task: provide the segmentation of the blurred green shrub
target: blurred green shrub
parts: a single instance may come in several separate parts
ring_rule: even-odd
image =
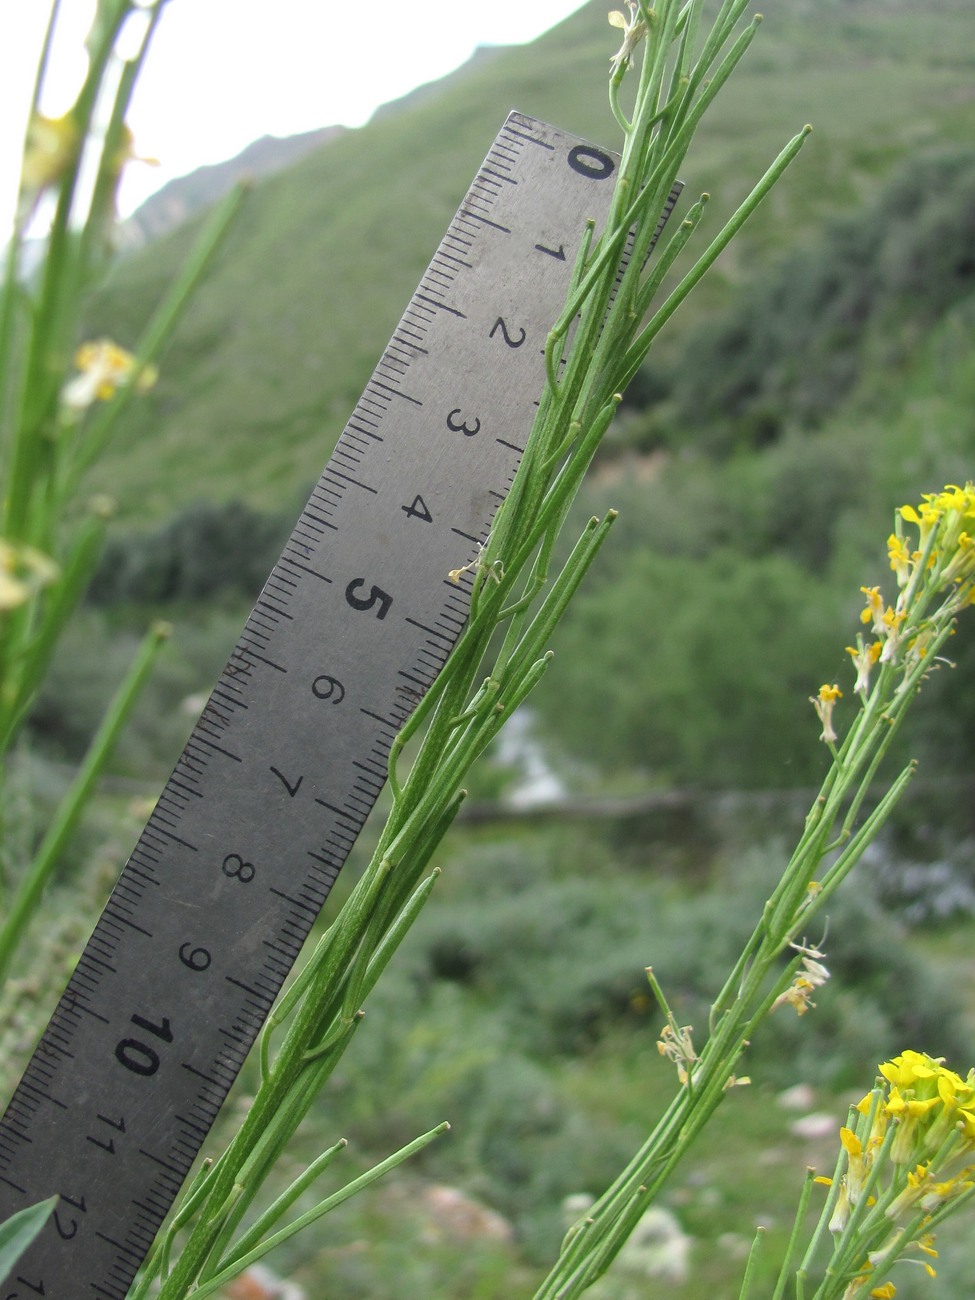
[[[482,896],[475,883],[421,916],[407,951],[396,1000],[406,997],[428,1027],[423,1030],[387,1029],[398,1040],[408,1033],[419,1034],[403,1055],[404,1091],[426,1091],[434,1058],[450,1043],[452,1069],[480,1073],[497,1058],[499,1044],[537,1059],[583,1053],[610,1031],[657,1032],[659,1013],[650,1000],[644,967],[651,964],[680,1020],[700,1025],[723,977],[739,953],[781,865],[774,844],[724,864],[708,886],[689,892],[639,871],[620,872],[610,863],[578,863],[571,877],[540,877],[517,891]],[[789,1082],[807,1072],[829,1084],[843,1083],[911,1041],[942,1054],[964,1053],[955,987],[939,981],[907,944],[907,929],[879,906],[869,885],[862,881],[838,893],[823,944],[834,979],[818,992],[816,1013],[799,1019],[786,1006],[778,1011],[753,1048],[762,1075]],[[371,1041],[384,1039],[386,1013],[404,1024],[408,1019],[377,999],[385,1025]],[[455,1079],[456,1101],[461,1102],[470,1082]],[[498,846],[498,860],[505,871],[510,847]],[[488,1020],[472,1030],[470,1021],[491,1008]]]
[[[185,600],[194,601],[226,593],[256,598],[289,532],[282,519],[261,512],[239,501],[220,503],[197,501],[178,513],[155,531],[146,533],[132,532],[111,537],[87,595],[90,602],[100,606],[123,603],[157,604]]]
[[[243,617],[242,608],[215,603],[197,611],[197,617],[184,620],[148,684],[117,744],[109,770],[147,781],[167,776],[237,638]],[[35,746],[49,757],[75,762],[79,759],[93,724],[101,714],[138,639],[131,624],[140,618],[137,612],[130,621],[124,611],[106,611],[90,608],[82,610],[66,631],[31,717],[28,733]]]
[[[906,364],[922,336],[955,305],[975,293],[975,151],[957,149],[914,156],[888,187],[857,215],[834,222],[813,246],[792,252],[774,270],[745,286],[727,312],[693,330],[673,362],[644,377],[636,393],[657,400],[665,390],[670,396],[666,419],[675,442],[698,441],[716,450],[762,446],[778,438],[787,427],[817,425],[865,380],[874,388],[884,385],[885,377]],[[659,419],[653,420],[652,441],[660,437]]]
[[[819,779],[823,766],[808,696],[843,667],[835,629],[844,625],[842,600],[827,583],[782,554],[753,557],[724,546],[707,557],[630,552],[613,581],[583,590],[560,630],[552,673],[556,688],[538,696],[537,711],[553,735],[570,750],[606,770],[642,769],[657,783],[690,782],[745,787],[807,784]],[[594,669],[591,649],[600,647],[599,667]]]

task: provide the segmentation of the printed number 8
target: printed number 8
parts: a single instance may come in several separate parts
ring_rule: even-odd
[[[228,877],[237,879],[242,883],[248,883],[252,881],[256,873],[256,869],[253,864],[245,860],[238,854],[233,853],[226,856],[222,864],[222,870]]]

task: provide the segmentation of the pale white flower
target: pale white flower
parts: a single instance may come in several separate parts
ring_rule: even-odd
[[[136,369],[136,357],[109,339],[84,343],[76,352],[75,361],[79,373],[66,384],[62,393],[62,399],[66,407],[77,413],[84,411],[97,400],[109,400],[121,385],[129,381]],[[159,376],[155,366],[146,365],[137,373],[136,386],[141,392],[153,386]]]
[[[623,30],[623,42],[619,50],[611,60],[611,70],[614,75],[621,69],[628,65],[639,42],[645,37],[647,29],[646,21],[639,13],[639,7],[635,0],[626,0],[629,11],[629,17],[619,11],[611,11],[608,17],[609,24]]]

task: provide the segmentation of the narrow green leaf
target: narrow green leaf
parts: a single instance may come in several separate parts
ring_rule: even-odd
[[[17,947],[32,916],[39,904],[44,890],[109,758],[118,736],[170,631],[167,624],[156,624],[148,633],[110,705],[71,785],[55,813],[54,818],[18,890],[0,931],[0,981],[4,977]]]
[[[0,1225],[0,1283],[9,1276],[21,1256],[41,1231],[57,1204],[59,1197],[55,1195],[46,1200],[18,1212]]]
[[[296,1220],[237,1259],[220,1273],[192,1292],[195,1300],[203,1300],[277,1246],[396,1167],[449,1129],[449,1124],[444,1123],[418,1138],[301,1216]],[[159,1300],[166,1300],[165,1286]]]

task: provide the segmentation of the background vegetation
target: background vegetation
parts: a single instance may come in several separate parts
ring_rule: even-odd
[[[554,678],[538,693],[535,729],[545,760],[584,812],[586,795],[680,794],[657,812],[460,825],[451,836],[442,883],[352,1049],[295,1162],[345,1133],[362,1163],[447,1117],[454,1129],[394,1183],[351,1205],[275,1264],[318,1295],[480,1297],[520,1295],[542,1274],[561,1234],[560,1200],[598,1191],[651,1122],[665,1068],[653,1048],[659,1027],[642,972],[651,962],[682,1023],[695,1023],[769,886],[822,759],[809,697],[822,681],[845,681],[861,586],[883,580],[892,507],[945,483],[972,478],[975,459],[975,61],[967,0],[935,0],[923,12],[899,0],[809,0],[768,5],[766,27],[695,150],[687,190],[707,189],[728,210],[789,134],[810,119],[817,129],[800,162],[636,382],[582,504],[587,514],[617,506],[622,518],[558,639]],[[608,144],[616,138],[599,71],[613,49],[602,3],[589,5],[529,49],[485,51],[464,71],[337,137],[256,188],[246,214],[164,360],[159,384],[131,414],[97,486],[117,496],[120,517],[82,618],[64,645],[15,768],[8,832],[34,838],[146,621],[147,606],[173,620],[179,632],[116,755],[114,777],[73,853],[72,871],[4,1015],[4,1069],[17,1060],[87,929],[83,913],[125,853],[272,561],[468,180],[511,105]],[[802,1021],[781,1009],[749,1065],[754,1084],[729,1100],[729,1118],[673,1191],[670,1205],[693,1240],[689,1281],[666,1287],[675,1300],[731,1295],[755,1222],[782,1244],[806,1163],[831,1164],[834,1136],[808,1136],[775,1098],[793,1083],[816,1083],[806,1108],[842,1120],[849,1097],[869,1084],[876,1061],[907,1046],[945,1056],[962,1071],[975,1062],[973,988],[975,644],[963,627],[953,659],[927,686],[903,747],[923,760],[919,785],[857,884],[839,899],[827,940],[832,981]],[[126,258],[91,311],[92,332],[134,338],[191,239],[183,227]],[[424,1196],[445,1183],[502,1215],[505,1231],[444,1242]],[[975,1250],[960,1236],[944,1248],[937,1281],[904,1279],[897,1297],[967,1295],[975,1269]],[[491,801],[518,788],[519,764],[496,759],[473,793]]]

